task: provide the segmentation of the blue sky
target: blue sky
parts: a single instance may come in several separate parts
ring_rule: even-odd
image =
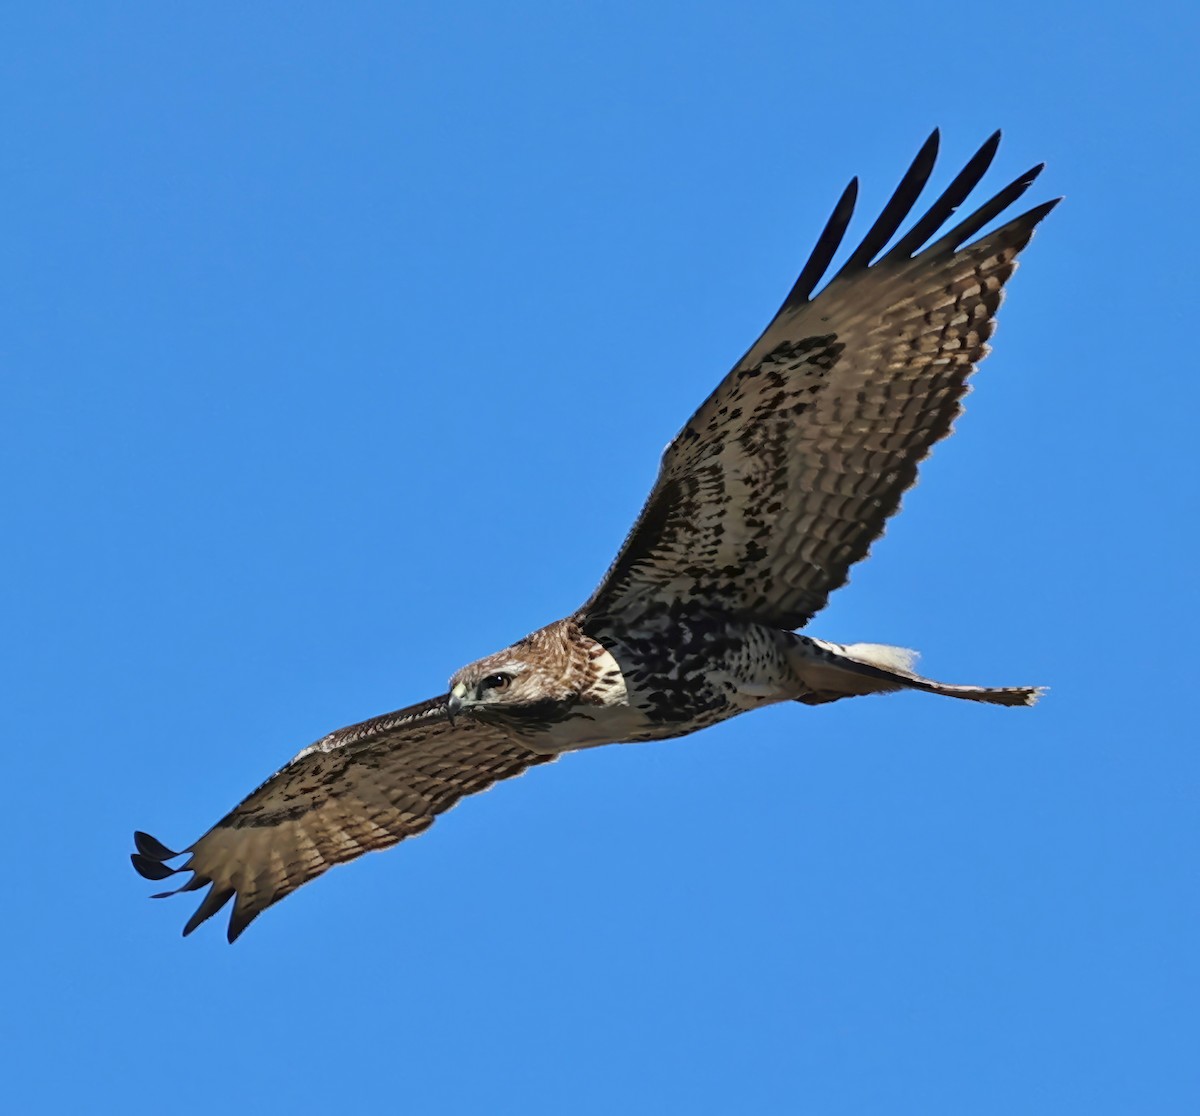
[[[1200,762],[1195,736],[1195,365],[1196,11],[1182,4],[844,5],[42,4],[7,11],[1,37],[5,220],[0,375],[6,724],[3,1073],[13,1111],[188,1114],[219,1110],[645,1113],[1185,1113],[1200,1107],[1196,1019]],[[151,903],[126,858],[135,826],[185,845],[298,749],[332,728],[439,693],[455,668],[576,607],[601,575],[648,491],[662,446],[757,333],[788,288],[846,179],[862,176],[861,232],[934,124],[944,129],[941,184],[996,126],[1006,130],[992,185],[1046,159],[1030,203],[1067,194],[1025,255],[967,412],[874,553],[811,629],[830,638],[910,644],[938,678],[1053,687],[1036,711],[995,710],[914,695],[763,712],[676,743],[596,750],[541,769],[460,806],[423,838],[333,873],[268,913],[231,950],[215,925],[181,941],[187,903]]]

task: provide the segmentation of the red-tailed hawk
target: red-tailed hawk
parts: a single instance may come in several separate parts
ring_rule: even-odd
[[[879,536],[933,444],[949,434],[974,367],[985,355],[1003,290],[1035,228],[1057,202],[1046,202],[973,240],[1027,190],[1041,166],[1019,177],[946,232],[942,228],[979,182],[995,156],[1000,133],[993,135],[938,198],[889,249],[932,172],[939,143],[936,131],[923,147],[888,204],[844,265],[813,298],[850,223],[858,182],[848,185],[794,286],[766,330],[666,448],[657,481],[638,520],[599,587],[579,611],[456,673],[443,697],[334,732],[304,750],[191,846],[181,867],[168,866],[178,854],[141,832],[132,865],[149,880],[191,871],[179,892],[210,888],[183,931],[187,934],[234,899],[227,937],[232,942],[259,913],[331,867],[421,832],[462,797],[572,750],[616,742],[647,741],[679,736],[774,702],[818,704],[852,696],[909,689],[998,705],[1032,705],[1039,691],[1028,687],[990,688],[939,683],[914,673],[912,652],[874,644],[842,645],[798,634]]]

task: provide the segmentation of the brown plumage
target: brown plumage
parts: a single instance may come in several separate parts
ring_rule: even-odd
[[[996,132],[924,214],[885,252],[930,177],[939,141],[935,131],[866,237],[830,282],[814,297],[850,221],[857,186],[847,187],[798,280],[769,326],[668,447],[651,497],[600,586],[579,612],[457,672],[446,696],[335,732],[303,751],[195,843],[180,868],[167,865],[177,854],[146,834],[135,834],[134,868],[151,880],[191,871],[180,892],[210,886],[185,935],[231,900],[230,942],[263,910],[330,867],[417,834],[462,797],[570,750],[621,741],[644,741],[680,735],[780,700],[819,704],[861,694],[913,689],[992,704],[1032,705],[1037,690],[950,685],[916,675],[911,651],[871,644],[840,645],[798,634],[880,534],[933,444],[949,433],[974,366],[985,356],[1004,285],[1036,226],[1057,202],[1041,204],[975,241],[971,240],[1024,192],[1042,168],[1020,177],[947,232],[940,230],[984,175],[997,150]]]

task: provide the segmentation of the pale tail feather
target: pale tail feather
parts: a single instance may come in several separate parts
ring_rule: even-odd
[[[798,699],[805,703],[818,704],[849,696],[913,689],[949,697],[1007,706],[1033,706],[1044,691],[1045,687],[983,687],[942,683],[916,674],[914,668],[919,654],[909,649],[880,644],[860,643],[842,646],[817,640],[803,640],[816,651],[808,650],[797,663],[797,672],[803,682],[817,692],[811,696]]]

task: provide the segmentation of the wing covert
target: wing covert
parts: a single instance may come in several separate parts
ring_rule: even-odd
[[[450,722],[444,697],[336,731],[302,751],[190,847],[188,859],[176,869],[165,862],[179,855],[145,833],[135,833],[134,868],[153,881],[187,870],[194,875],[179,888],[156,898],[211,886],[184,929],[185,936],[234,899],[227,937],[232,943],[259,913],[328,869],[420,833],[460,799],[554,757],[526,750],[496,728],[465,716]]]

